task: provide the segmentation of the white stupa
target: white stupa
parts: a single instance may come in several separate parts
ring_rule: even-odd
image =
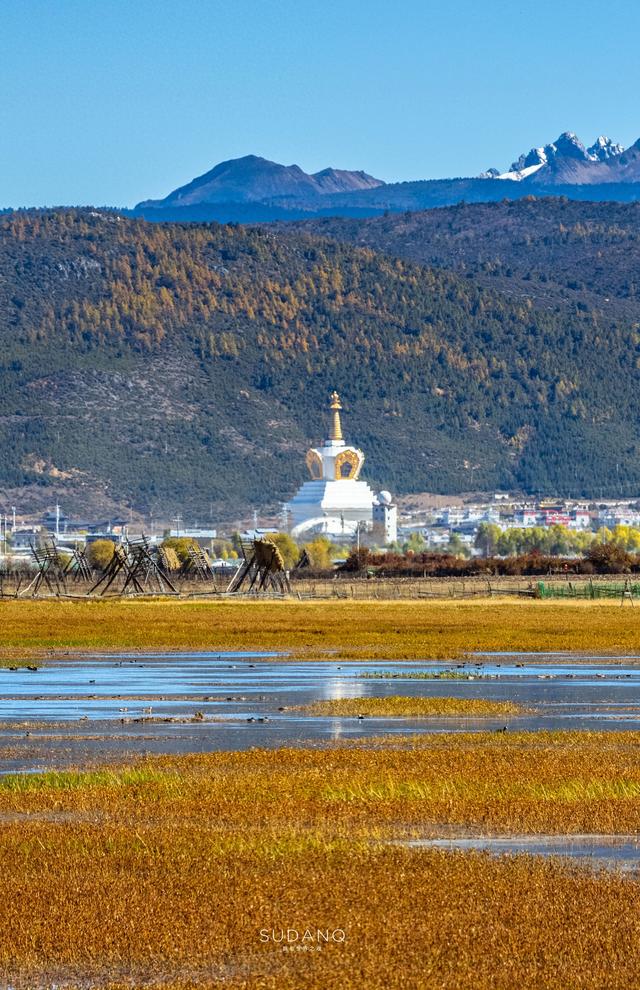
[[[312,480],[305,482],[286,506],[291,518],[293,536],[325,534],[331,537],[349,536],[355,532],[359,523],[364,523],[367,528],[371,528],[375,495],[367,483],[358,479],[365,459],[362,451],[346,443],[343,438],[340,414],[342,408],[338,394],[333,391],[331,398],[332,427],[329,437],[321,447],[311,448],[306,455],[306,464]]]

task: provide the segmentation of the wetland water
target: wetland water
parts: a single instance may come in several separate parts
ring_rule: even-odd
[[[289,662],[274,654],[227,653],[137,654],[66,658],[37,668],[0,669],[0,736],[4,747],[11,747],[11,758],[0,762],[0,772],[64,764],[84,758],[159,753],[181,753],[291,745],[388,734],[489,730],[507,727],[511,730],[568,729],[640,729],[640,658],[575,657],[567,654],[523,655],[507,654],[477,657],[467,662]],[[517,702],[533,711],[519,716],[492,718],[414,718],[310,716],[291,707],[323,700],[356,697],[383,697],[397,694],[412,696],[448,696]],[[441,675],[451,670],[456,678],[420,679],[414,675]],[[404,676],[385,679],[371,676],[389,672]]]
[[[425,848],[467,852],[472,851],[488,852],[493,855],[508,855],[525,854],[548,857],[564,857],[587,863],[595,868],[617,869],[626,872],[636,872],[640,866],[640,838],[635,835],[577,835],[472,836],[460,837],[445,837],[409,840],[401,843],[410,848]]]

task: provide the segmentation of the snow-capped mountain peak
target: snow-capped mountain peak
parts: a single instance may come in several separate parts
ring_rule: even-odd
[[[623,146],[614,142],[606,136],[599,136],[588,150],[575,133],[566,130],[555,141],[543,146],[535,147],[512,163],[507,171],[497,174],[492,170],[482,176],[519,181],[528,178],[545,168],[545,176],[552,165],[554,172],[578,168],[580,163],[604,163],[616,158],[624,152]]]
[[[625,149],[621,144],[612,142],[611,139],[605,136],[599,136],[591,147],[587,149],[590,157],[595,161],[607,161],[623,153]]]
[[[544,147],[533,147],[527,154],[523,154],[514,162],[510,166],[509,172],[520,172],[535,166],[539,167],[548,163],[548,153],[550,149],[555,149],[555,145],[548,145]]]

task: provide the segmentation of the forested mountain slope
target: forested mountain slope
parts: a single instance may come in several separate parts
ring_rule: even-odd
[[[585,203],[555,198],[538,199],[530,197],[516,202],[465,204],[438,209],[357,220],[334,217],[281,225],[277,229],[329,237],[420,263],[457,271],[479,283],[522,298],[533,298],[540,306],[597,307],[633,320],[640,315],[640,204]]]
[[[23,212],[0,217],[0,480],[2,501],[49,504],[58,496],[77,508],[129,504],[146,513],[235,518],[248,504],[267,505],[289,497],[304,476],[303,451],[326,431],[326,394],[335,387],[344,395],[346,430],[367,452],[366,478],[398,492],[510,486],[588,494],[640,489],[640,371],[640,327],[633,316],[590,303],[569,308],[559,299],[536,301],[477,286],[473,279],[303,232],[210,225],[156,225],[95,211]]]

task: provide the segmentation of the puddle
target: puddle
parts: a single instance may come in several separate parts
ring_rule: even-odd
[[[525,854],[546,857],[563,857],[588,863],[596,867],[622,870],[626,872],[636,872],[640,866],[640,835],[526,835],[522,836],[430,838],[404,841],[403,845],[412,848],[425,848],[449,850],[488,852],[495,856]]]

